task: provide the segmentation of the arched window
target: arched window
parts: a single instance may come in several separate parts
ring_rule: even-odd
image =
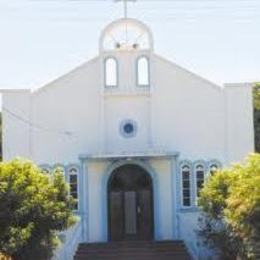
[[[181,169],[182,185],[182,204],[184,207],[188,207],[191,206],[191,168],[189,165],[185,164],[186,165],[182,165]]]
[[[150,85],[149,72],[149,61],[147,57],[139,57],[137,61],[137,85],[140,86],[148,86]]]
[[[74,199],[75,203],[74,206],[74,210],[78,210],[79,199],[78,196],[78,168],[76,167],[70,167],[68,171],[68,175],[70,196]]]
[[[42,173],[47,174],[51,174],[52,168],[48,165],[40,165],[39,168],[41,169]]]
[[[209,173],[210,175],[214,175],[214,174],[217,170],[221,168],[220,163],[216,162],[210,162],[209,165]]]
[[[118,84],[118,67],[117,60],[114,58],[110,57],[105,60],[105,86],[108,87],[116,87]]]
[[[197,198],[199,195],[200,191],[203,187],[205,179],[205,172],[204,165],[200,164],[197,164],[195,167],[196,184],[196,188]]]

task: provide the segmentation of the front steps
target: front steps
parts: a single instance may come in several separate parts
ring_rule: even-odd
[[[191,260],[191,257],[190,257],[183,241],[165,241],[161,242],[149,241],[125,241],[121,242],[116,242],[100,243],[90,244],[84,243],[80,244],[75,255],[74,260],[171,260]]]

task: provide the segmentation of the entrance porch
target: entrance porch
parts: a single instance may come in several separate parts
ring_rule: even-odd
[[[170,154],[156,153],[145,154],[123,155],[118,156],[114,155],[84,156],[80,157],[82,166],[82,182],[80,179],[80,191],[82,192],[80,205],[82,222],[83,241],[91,243],[100,242],[128,240],[170,240],[177,239],[178,235],[176,209],[177,211],[177,153]]]

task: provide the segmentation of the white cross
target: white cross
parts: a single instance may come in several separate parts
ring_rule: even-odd
[[[124,14],[124,18],[127,18],[128,16],[128,2],[134,2],[137,0],[113,0],[116,2],[123,2]]]

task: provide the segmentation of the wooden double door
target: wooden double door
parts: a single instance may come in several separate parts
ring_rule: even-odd
[[[109,219],[109,236],[111,241],[130,240],[149,240],[153,239],[153,196],[152,181],[148,173],[138,166],[132,165],[120,167],[114,174],[112,174],[108,189]]]

